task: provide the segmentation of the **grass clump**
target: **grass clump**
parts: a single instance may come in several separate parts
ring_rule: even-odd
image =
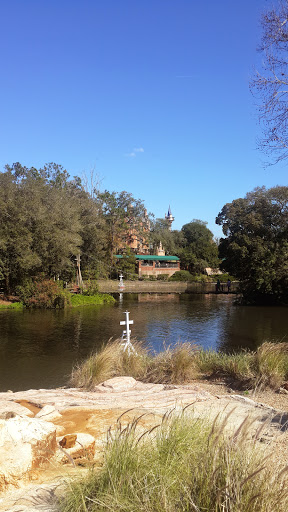
[[[259,385],[264,385],[273,388],[279,388],[284,381],[288,380],[288,343],[272,343],[266,342],[259,347],[256,353],[256,362],[257,376],[259,381]]]
[[[217,378],[218,377],[229,379],[242,384],[248,384],[255,379],[255,353],[247,351],[243,351],[239,353],[226,354],[226,353],[209,350],[207,351],[201,350],[197,355],[197,366],[200,373],[208,376]]]
[[[110,378],[117,376],[131,376],[135,378],[144,378],[147,366],[147,352],[139,342],[133,341],[135,351],[129,355],[127,351],[124,351],[120,340],[111,340],[97,352],[93,353],[88,359],[73,369],[70,381],[72,385],[85,388],[90,389]]]
[[[70,488],[61,505],[62,512],[104,512],[112,511],[135,512],[222,512],[265,512],[269,511],[286,512],[288,506],[287,483],[287,471],[279,469],[272,472],[265,463],[256,440],[251,441],[248,446],[243,427],[230,437],[224,436],[221,430],[222,425],[210,424],[206,421],[185,416],[184,412],[179,416],[165,415],[161,424],[140,435],[137,429],[137,419],[123,429],[120,422],[115,434],[109,440],[105,451],[103,468],[99,471],[90,470],[89,474],[81,480],[70,484]]]
[[[130,355],[122,349],[121,340],[117,340],[106,345],[73,370],[71,383],[80,387],[91,388],[103,381],[116,376],[131,376],[138,380],[146,382],[168,384],[186,384],[196,379],[207,378],[221,378],[236,388],[243,389],[252,389],[269,387],[275,390],[288,380],[288,343],[264,343],[254,352],[250,351],[228,354],[221,352],[200,350],[194,343],[177,343],[174,347],[170,346],[158,354],[152,354],[140,343],[134,340],[133,344],[136,351]]]
[[[146,380],[157,383],[170,384],[170,383],[177,384],[186,383],[196,378],[199,372],[197,366],[197,356],[198,350],[195,344],[178,342],[174,347],[169,346],[163,351],[150,358],[146,374]]]
[[[111,295],[107,294],[95,293],[97,294],[91,295],[83,295],[79,294],[71,295],[70,300],[72,306],[80,306],[93,305],[110,304],[114,304],[115,300]]]

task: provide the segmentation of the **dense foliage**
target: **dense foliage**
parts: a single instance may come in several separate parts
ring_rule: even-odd
[[[71,179],[66,170],[55,164],[48,164],[39,169],[23,167],[19,162],[10,166],[6,166],[4,172],[0,173],[0,279],[6,293],[14,292],[17,285],[22,285],[28,279],[43,275],[49,279],[56,278],[65,282],[75,278],[75,256],[81,252],[81,266],[83,278],[92,280],[101,276],[106,277],[111,274],[112,253],[129,242],[136,231],[140,237],[144,230],[143,218],[148,219],[142,201],[136,200],[126,192],[117,193],[101,192],[94,189],[89,193],[78,176]]]
[[[222,266],[230,273],[241,280],[244,300],[251,303],[288,303],[288,187],[278,186],[267,190],[265,187],[257,188],[242,198],[233,201],[224,206],[216,219],[216,223],[222,226],[223,232],[226,237],[221,239],[219,249],[220,257],[224,258]]]

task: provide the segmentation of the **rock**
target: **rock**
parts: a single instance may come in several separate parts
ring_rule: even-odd
[[[62,448],[66,448],[67,449],[75,446],[76,441],[77,437],[77,434],[68,434],[62,438],[59,442],[59,444]]]
[[[10,484],[17,485],[18,481],[23,478],[29,477],[29,472],[39,467],[45,462],[50,459],[55,452],[56,446],[56,428],[53,424],[32,418],[18,416],[5,420],[0,420],[0,489],[5,487]]]
[[[69,462],[71,457],[76,463],[81,464],[85,461],[92,460],[95,454],[95,439],[92,435],[85,433],[79,433],[67,435],[57,440],[61,450],[61,453],[57,455],[57,461],[64,463]],[[65,444],[67,442],[73,444],[73,440],[76,442],[70,447],[66,447]],[[72,438],[76,438],[75,440]]]
[[[102,383],[102,387],[103,386],[110,389],[114,392],[119,392],[128,391],[135,387],[137,383],[137,381],[132,377],[124,376],[126,377],[115,377],[108,380]]]
[[[56,437],[62,436],[64,435],[66,430],[64,426],[60,425],[56,425]]]
[[[45,405],[35,416],[36,418],[40,418],[46,421],[48,421],[52,422],[62,417],[62,416],[56,409],[53,405]]]
[[[12,413],[16,415],[27,416],[32,417],[34,416],[33,412],[29,410],[25,407],[15,401],[11,400],[5,401],[1,400],[0,403],[0,413],[1,415],[7,413],[7,412]]]

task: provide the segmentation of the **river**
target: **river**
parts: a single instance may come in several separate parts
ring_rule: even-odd
[[[142,294],[123,294],[121,301],[116,293],[116,306],[89,306],[64,310],[30,311],[0,310],[0,391],[14,391],[32,388],[49,388],[66,385],[72,367],[109,339],[121,336],[122,328],[118,323],[125,318],[124,311],[128,310],[133,321],[132,335],[145,342],[155,351],[161,350],[164,345],[174,344],[178,341],[193,341],[203,348],[228,351],[246,348],[254,349],[264,341],[288,341],[288,309],[279,307],[247,307],[234,305],[234,295],[148,294]]]

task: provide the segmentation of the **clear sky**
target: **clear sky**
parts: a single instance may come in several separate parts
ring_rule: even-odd
[[[162,218],[170,205],[175,219],[173,227],[177,229],[194,218],[208,221],[209,228],[219,237],[221,230],[213,222],[224,204],[244,195],[256,186],[287,185],[286,163],[263,169],[264,156],[256,149],[256,139],[260,132],[253,98],[249,90],[249,79],[260,58],[255,49],[260,40],[260,16],[263,9],[270,7],[267,0],[0,0],[0,56],[0,168],[17,161],[27,166],[41,167],[47,162],[55,162],[64,166],[72,176],[95,171],[101,179],[101,189],[131,192],[135,198],[143,199],[148,210]]]

